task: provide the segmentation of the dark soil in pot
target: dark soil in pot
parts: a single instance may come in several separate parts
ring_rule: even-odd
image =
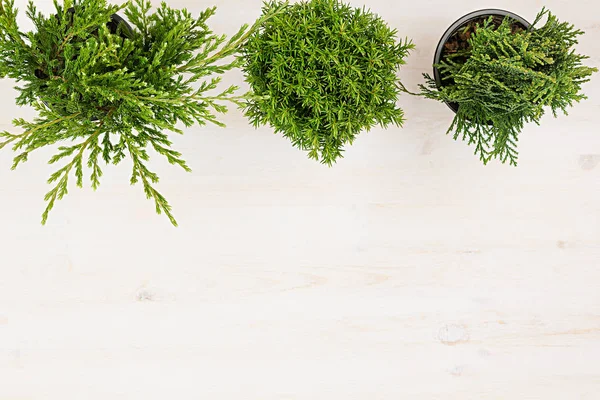
[[[109,21],[106,25],[111,33],[116,35],[118,32],[123,39],[129,38],[133,31],[131,27],[127,21],[117,14],[113,14],[111,17],[111,21]],[[45,80],[50,78],[42,69],[36,69],[33,74],[39,79]],[[72,23],[72,17],[75,9],[71,8],[67,11],[71,19],[70,20]],[[96,30],[91,33],[91,35],[97,35],[99,31]],[[48,107],[49,105],[46,101],[42,100]],[[97,118],[92,118],[92,121],[97,121]],[[59,16],[55,14],[55,18],[59,19]]]
[[[510,17],[513,21],[511,26],[513,34],[528,29],[531,24],[521,17],[517,15],[507,11],[496,9],[486,9],[473,12],[464,16],[451,25],[449,29],[443,35],[437,47],[434,59],[434,66],[437,65],[447,57],[452,54],[469,49],[469,45],[468,41],[471,36],[476,33],[477,26],[482,24],[492,15],[492,24],[497,27],[502,23],[505,17]],[[454,84],[452,76],[444,76],[434,67],[434,78],[438,87],[450,85]],[[455,103],[446,103],[455,112],[457,112],[459,105]],[[460,63],[462,58],[456,57],[452,60]],[[463,61],[467,60],[466,56]]]

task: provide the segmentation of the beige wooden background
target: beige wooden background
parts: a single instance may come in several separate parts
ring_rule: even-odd
[[[545,118],[541,126],[528,126],[521,136],[519,168],[492,163],[485,168],[466,145],[444,134],[453,116],[443,104],[405,96],[400,99],[408,119],[404,128],[363,134],[333,169],[318,165],[267,128],[253,130],[236,109],[225,118],[229,128],[195,128],[174,139],[194,170],[190,175],[158,160],[155,165],[163,179],[160,188],[172,203],[181,226],[177,230],[155,212],[138,187],[128,186],[129,164],[108,168],[99,192],[75,189],[57,206],[46,228],[39,225],[51,152],[43,150],[15,172],[9,171],[12,153],[0,152],[0,400],[49,399],[245,399],[366,399],[600,399],[600,74],[584,88],[590,99],[573,109],[569,117]],[[425,0],[414,2],[363,0],[418,46],[399,76],[413,89],[429,69],[436,42],[448,25],[467,12],[490,6],[508,9],[532,21],[542,1]],[[545,4],[558,15],[587,31],[578,48],[592,57],[588,64],[600,66],[600,7],[596,0],[548,0]],[[220,8],[212,23],[216,31],[228,33],[259,15],[261,0],[168,0],[174,6],[185,6],[195,13],[214,3]],[[1,81],[0,129],[9,129],[13,116],[33,117],[31,110],[14,106],[13,81]],[[36,0],[42,10],[51,11],[50,0]],[[229,82],[242,82],[241,73],[228,74]]]

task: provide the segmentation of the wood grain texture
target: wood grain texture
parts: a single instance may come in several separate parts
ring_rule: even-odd
[[[159,161],[156,166],[163,179],[160,189],[171,200],[181,227],[172,229],[166,218],[158,217],[140,189],[128,185],[129,167],[108,168],[99,192],[74,189],[55,209],[47,227],[39,226],[51,151],[44,150],[13,173],[9,170],[11,153],[0,152],[0,400],[49,399],[209,399],[213,400],[336,399],[600,399],[600,93],[600,78],[584,86],[589,99],[572,110],[569,117],[545,118],[540,126],[528,126],[521,136],[519,168],[492,163],[485,168],[466,145],[444,134],[452,116],[444,105],[405,96],[400,100],[408,119],[405,128],[365,132],[333,169],[318,165],[268,129],[253,130],[237,110],[227,116],[228,128],[195,128],[174,139],[195,172],[187,174]],[[477,0],[410,2],[410,6],[387,0],[370,0],[365,3],[418,45],[400,74],[407,86],[415,88],[430,65],[435,46],[446,27],[465,13],[486,6],[506,8],[532,21],[543,2],[508,0],[483,5]],[[577,49],[592,56],[588,64],[600,66],[600,7],[595,0],[547,0],[545,6],[587,32]],[[220,0],[207,3],[194,0],[168,0],[173,6],[185,6],[195,13],[214,3],[220,8],[212,23],[218,32],[231,33],[242,23],[252,21],[260,12],[261,0]],[[32,110],[14,106],[13,82],[0,81],[0,129],[8,129],[14,116],[32,117]],[[50,0],[35,0],[43,11],[51,10]],[[228,82],[242,83],[240,73],[228,74]]]

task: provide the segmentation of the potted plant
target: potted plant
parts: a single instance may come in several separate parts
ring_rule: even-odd
[[[517,164],[517,141],[525,123],[532,122],[538,123],[548,106],[556,118],[558,111],[567,112],[567,108],[587,97],[581,91],[581,87],[597,69],[581,64],[588,57],[576,53],[573,48],[582,32],[569,23],[561,22],[546,9],[541,10],[532,25],[517,15],[503,10],[487,9],[468,14],[454,23],[443,35],[436,50],[434,62],[434,77],[424,74],[428,85],[421,85],[422,94],[429,98],[445,102],[456,114],[448,132],[453,132],[455,140],[460,138],[475,146],[475,152],[485,164],[494,157],[513,165]],[[545,16],[546,22],[541,24]]]
[[[128,156],[133,164],[131,183],[141,183],[147,197],[153,199],[158,213],[165,213],[176,226],[169,203],[155,187],[160,178],[149,167],[150,149],[165,157],[170,163],[190,171],[181,154],[172,148],[169,132],[184,133],[176,126],[211,123],[222,125],[215,115],[226,111],[225,101],[240,105],[245,97],[235,95],[236,87],[232,86],[213,94],[220,82],[219,74],[241,65],[241,59],[223,60],[235,54],[254,28],[244,26],[230,38],[214,34],[206,23],[216,10],[210,7],[195,18],[186,10],[173,9],[164,3],[153,13],[149,0],[132,0],[118,6],[107,4],[106,0],[55,1],[56,14],[48,16],[39,13],[33,2],[29,2],[27,14],[35,26],[35,31],[24,33],[19,28],[14,0],[0,0],[0,77],[11,77],[19,83],[17,105],[31,105],[40,115],[32,121],[14,119],[14,125],[24,129],[21,133],[0,132],[0,148],[10,145],[19,153],[14,160],[13,169],[26,160],[32,152],[46,146],[60,144],[58,151],[48,162],[63,164],[47,181],[54,186],[46,195],[47,206],[42,216],[42,223],[46,222],[51,208],[67,193],[70,175],[74,174],[78,187],[83,185],[85,167],[89,168],[91,185],[95,189],[99,186],[102,173],[101,163],[118,164]],[[129,26],[117,13],[122,11],[133,26]]]
[[[400,90],[397,84],[396,72],[414,45],[407,40],[397,42],[395,29],[391,29],[380,17],[368,10],[355,8],[336,0],[307,0],[292,4],[272,0],[264,3],[263,18],[277,9],[282,9],[276,16],[265,21],[249,38],[243,47],[243,71],[255,97],[246,102],[245,113],[254,126],[269,125],[291,141],[294,146],[308,152],[309,157],[330,165],[342,156],[344,146],[352,143],[360,132],[378,124],[385,127],[391,124],[400,126],[403,121],[403,112],[396,104]]]

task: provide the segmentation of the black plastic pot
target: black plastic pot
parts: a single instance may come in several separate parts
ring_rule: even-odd
[[[125,29],[121,29],[121,36],[125,39],[131,36],[133,32],[132,28],[127,21],[117,14],[113,14],[111,17],[111,21],[106,24],[112,34],[116,34],[120,25]],[[35,70],[34,73],[37,78],[42,79],[47,79],[48,77],[43,71],[39,70]],[[74,8],[69,8],[67,12],[72,15],[74,12]],[[50,105],[45,101],[42,102],[47,106]],[[92,118],[92,121],[97,121],[97,118]]]
[[[528,29],[531,25],[530,23],[520,16],[505,10],[497,9],[483,9],[467,14],[459,19],[450,26],[443,35],[437,46],[434,58],[434,64],[433,71],[436,84],[438,88],[442,88],[442,81],[440,73],[435,66],[440,63],[445,45],[449,38],[468,22],[479,18],[492,16],[509,17],[521,25],[522,25],[523,29]],[[451,110],[456,113],[458,110],[458,104],[454,103],[446,103]]]
[[[111,33],[116,33],[120,24],[122,24],[126,31],[124,35],[121,36],[125,38],[130,37],[133,31],[132,28],[126,20],[117,14],[113,14],[111,17],[111,20],[107,25]]]

